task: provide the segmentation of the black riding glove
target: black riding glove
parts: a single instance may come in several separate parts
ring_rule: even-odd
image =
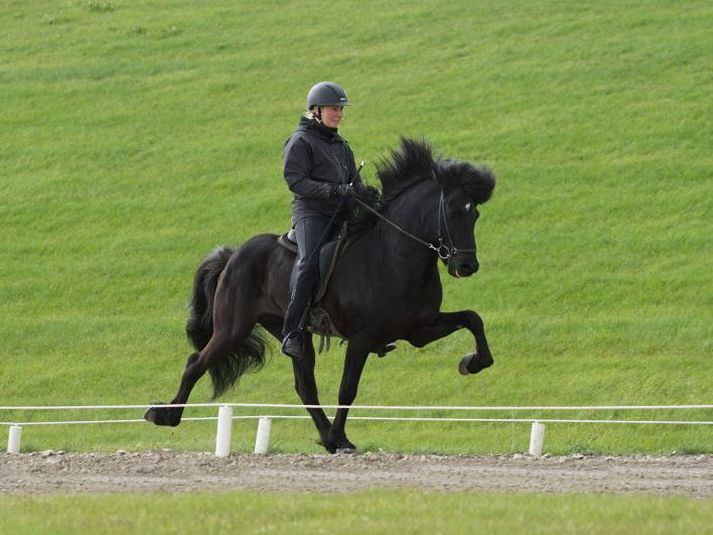
[[[348,197],[354,195],[356,192],[355,188],[350,184],[339,184],[332,187],[331,195],[334,197]]]
[[[373,195],[371,190],[364,184],[360,182],[357,182],[354,187],[355,192],[358,197],[362,200],[367,202],[371,201]]]

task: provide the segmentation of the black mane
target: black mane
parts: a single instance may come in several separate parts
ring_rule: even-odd
[[[380,208],[385,209],[391,201],[406,189],[416,183],[426,180],[433,180],[445,189],[462,187],[475,204],[483,204],[490,198],[495,185],[495,176],[489,168],[477,167],[468,162],[442,158],[434,159],[431,145],[427,141],[402,138],[399,147],[391,151],[391,159],[381,161],[377,166],[377,174],[382,186],[382,202]]]
[[[477,167],[465,161],[441,158],[434,159],[430,143],[425,140],[416,140],[402,137],[398,148],[391,150],[391,158],[380,161],[377,165],[377,176],[381,183],[381,192],[370,186],[373,202],[378,212],[385,212],[393,200],[410,187],[418,183],[429,180],[434,181],[445,189],[461,187],[475,204],[485,203],[491,197],[495,184],[495,177],[492,171],[485,167]],[[350,224],[350,234],[357,235],[372,227],[377,221],[376,216],[358,206],[356,219]]]

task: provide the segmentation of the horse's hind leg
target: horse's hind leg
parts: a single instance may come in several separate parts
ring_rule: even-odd
[[[244,359],[249,350],[244,349],[252,345],[246,342],[248,338],[260,338],[253,331],[256,324],[254,316],[247,312],[254,309],[249,299],[229,301],[222,298],[215,307],[215,329],[208,343],[200,352],[192,354],[187,361],[176,396],[171,400],[170,404],[185,404],[196,383],[209,369],[213,377],[214,387],[214,397],[218,396],[236,381],[247,367],[238,362],[238,367],[230,365],[229,360],[237,358]],[[158,425],[177,426],[180,422],[184,407],[167,407],[153,406],[145,413],[144,418]],[[261,353],[252,357],[263,359]]]
[[[188,358],[176,396],[170,401],[169,405],[186,403],[195,384],[207,371],[219,361],[227,358],[238,339],[215,333],[203,351],[194,353]],[[167,407],[153,406],[145,413],[144,418],[158,425],[178,426],[180,422],[184,407]]]
[[[181,381],[178,393],[169,404],[178,404],[185,403],[193,387],[197,381],[206,371],[197,373],[196,364],[200,357],[200,352],[195,352],[189,356]],[[152,406],[144,414],[145,419],[159,425],[177,426],[180,422],[183,411],[183,407],[170,407]]]
[[[193,353],[188,359],[183,373],[178,391],[174,398],[170,401],[169,405],[186,403],[195,384],[207,371],[211,363],[218,359],[227,357],[226,350],[221,343],[214,344],[215,334],[208,345],[200,352]],[[180,422],[184,407],[169,407],[153,406],[144,413],[144,418],[158,425],[177,426]]]

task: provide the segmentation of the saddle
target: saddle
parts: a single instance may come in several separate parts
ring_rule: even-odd
[[[329,350],[332,335],[342,339],[346,339],[335,327],[328,313],[320,304],[325,295],[328,284],[335,268],[338,257],[348,244],[348,224],[344,223],[336,238],[323,245],[319,254],[319,280],[317,288],[312,300],[312,304],[309,309],[307,321],[307,329],[320,337],[318,352],[321,353],[323,349]],[[298,251],[294,229],[279,236],[276,241],[283,247],[297,255]]]

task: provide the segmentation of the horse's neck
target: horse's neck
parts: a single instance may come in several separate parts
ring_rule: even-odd
[[[429,182],[424,181],[414,185],[395,199],[383,215],[404,230],[424,241],[433,242],[437,239],[438,198],[435,194],[435,186]],[[379,224],[383,226],[389,224],[380,220]],[[415,239],[410,241],[418,243]]]
[[[437,255],[425,245],[404,234],[383,220],[378,219],[374,226],[362,234],[346,248],[336,275],[336,285],[331,287],[337,291],[330,295],[349,295],[353,288],[359,288],[370,301],[391,303],[395,306],[423,300],[425,296],[435,301],[439,301],[441,293],[439,273],[437,267]],[[436,200],[426,198],[427,188],[422,195],[407,192],[393,200],[383,214],[405,231],[425,241],[433,240],[437,230],[427,228],[429,218],[433,218],[432,226],[436,225],[435,215],[431,210],[437,210]]]
[[[401,277],[414,278],[419,280],[423,279],[425,273],[436,269],[436,256],[432,250],[419,241],[400,232],[384,221],[379,221],[375,229],[381,248],[385,254],[387,269],[391,268]],[[412,191],[407,191],[397,198],[383,215],[391,221],[405,231],[419,239],[429,243],[435,241],[437,232],[437,213],[438,207],[434,198],[432,184],[424,183],[414,186]]]

